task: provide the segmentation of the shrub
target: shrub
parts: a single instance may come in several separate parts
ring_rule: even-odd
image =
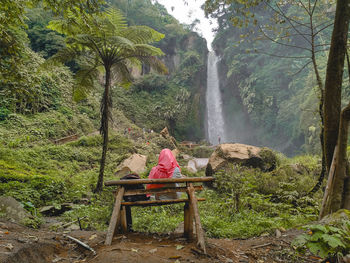
[[[341,262],[336,260],[349,253],[350,249],[350,221],[344,221],[342,227],[337,227],[329,225],[324,225],[316,224],[304,226],[303,229],[307,230],[307,233],[300,235],[293,241],[292,245],[296,247],[296,250],[300,253],[305,253],[307,248],[311,253],[319,256],[323,259],[330,259],[334,262]]]

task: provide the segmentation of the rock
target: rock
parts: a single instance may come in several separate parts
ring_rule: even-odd
[[[202,169],[206,167],[208,163],[209,159],[207,158],[195,158],[190,160],[189,160],[186,168],[191,172],[196,173],[197,171]]]
[[[276,229],[275,233],[277,238],[281,237],[281,231],[277,229]]]
[[[119,178],[121,178],[125,176],[126,175],[131,173],[131,171],[129,167],[124,167],[122,168],[116,172],[115,171],[115,176]]]
[[[65,229],[68,231],[71,231],[80,230],[80,229],[79,225],[75,224],[73,224],[69,226]]]
[[[326,216],[320,220],[321,225],[322,224],[333,225],[338,226],[336,225],[341,225],[344,220],[350,221],[350,211],[345,209],[341,209],[337,211],[336,212]]]
[[[116,174],[118,177],[122,177],[127,174],[132,173],[136,173],[138,174],[144,172],[146,169],[146,165],[147,157],[143,155],[137,154],[133,154],[133,155],[126,159],[118,166]]]
[[[277,158],[274,153],[270,150],[266,148],[261,148],[254,146],[242,144],[234,143],[236,144],[223,144],[219,145],[210,157],[208,164],[206,168],[206,176],[211,176],[218,170],[227,168],[231,164],[241,164],[239,165],[255,168],[259,168],[263,171],[271,171],[276,168]]]
[[[62,214],[67,211],[72,210],[72,208],[73,204],[69,203],[64,203],[57,207],[53,206],[45,206],[39,209],[39,212],[44,215],[47,216],[58,216]]]
[[[21,203],[16,200],[12,197],[8,196],[0,196],[0,219],[3,219],[8,220],[15,223],[24,224],[25,220],[32,217],[29,212],[26,211],[21,204]]]
[[[184,154],[183,153],[182,158],[185,160],[190,160],[192,157],[190,155]]]
[[[190,171],[190,172],[195,173],[197,172],[196,165],[194,160],[189,160],[186,168]]]
[[[202,170],[200,169],[206,168],[207,165],[209,161],[209,158],[196,158],[192,160],[195,162],[195,166],[197,170]]]

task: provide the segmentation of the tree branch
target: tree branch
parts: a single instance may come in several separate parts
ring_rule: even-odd
[[[276,40],[275,40],[266,34],[263,29],[262,29],[260,25],[259,24],[259,28],[262,33],[266,38],[275,43],[280,45],[296,48],[309,51],[311,52],[311,50],[307,48],[302,47],[288,44],[280,42]]]

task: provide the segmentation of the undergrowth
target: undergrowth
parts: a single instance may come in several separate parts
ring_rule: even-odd
[[[49,112],[30,117],[19,115],[13,115],[1,122],[0,129],[1,136],[0,143],[0,195],[11,195],[23,204],[31,204],[31,210],[46,205],[58,205],[63,202],[71,202],[75,204],[73,210],[65,213],[62,220],[70,222],[79,218],[85,218],[81,221],[83,229],[94,229],[103,230],[107,229],[113,206],[114,198],[112,193],[113,189],[107,188],[99,196],[91,193],[96,184],[101,154],[101,137],[98,133],[88,134],[97,128],[94,123],[88,121],[93,113],[89,111],[89,107],[83,107],[84,112],[75,117],[57,112]],[[316,181],[319,168],[318,158],[311,156],[297,157],[290,159],[280,155],[275,170],[264,173],[257,169],[249,169],[234,165],[227,173],[220,172],[216,174],[216,182],[213,188],[207,188],[198,195],[207,199],[200,203],[199,208],[202,224],[208,237],[245,238],[271,232],[279,228],[289,228],[312,221],[317,217],[320,194],[316,194],[313,198],[309,198],[306,194]],[[141,129],[126,123],[117,123],[120,127],[118,131],[112,130],[110,138],[105,171],[105,180],[115,179],[114,175],[118,166],[124,159],[137,152],[148,156],[147,171],[141,174],[141,178],[147,177],[149,171],[157,162],[157,155],[161,148],[168,147],[168,142],[155,133],[143,134]],[[171,232],[183,221],[183,204],[157,207],[132,208],[134,230],[144,232]],[[80,138],[76,141],[60,145],[53,144],[50,140],[68,135],[73,132],[79,134]],[[187,152],[198,157],[204,157],[212,151],[202,146]],[[185,168],[186,160],[180,160],[183,174],[187,176],[204,176],[204,172],[192,173]],[[124,134],[125,127],[132,127],[131,134]],[[82,198],[90,200],[87,205],[80,202]],[[37,227],[38,223],[30,224]]]

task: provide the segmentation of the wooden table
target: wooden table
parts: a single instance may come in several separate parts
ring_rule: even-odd
[[[126,214],[126,207],[137,206],[154,206],[165,205],[177,203],[185,203],[184,208],[184,236],[189,239],[193,239],[193,219],[195,222],[197,245],[200,248],[206,253],[204,234],[200,220],[197,201],[205,201],[205,198],[198,198],[195,196],[195,192],[203,189],[203,185],[193,185],[196,183],[210,182],[215,179],[212,177],[186,177],[184,178],[151,179],[135,179],[125,180],[109,181],[105,182],[105,186],[118,186],[118,189],[115,195],[115,202],[107,233],[105,243],[106,245],[110,245],[115,232],[120,228],[122,231],[127,232],[128,228],[128,224]],[[123,198],[127,196],[132,196],[146,194],[160,194],[173,193],[176,192],[187,192],[187,198],[180,199],[160,200],[151,200],[128,202],[123,202]],[[173,186],[166,186],[161,188],[151,189],[126,189],[131,185],[137,185],[140,184],[173,184]],[[174,185],[176,184],[182,184],[182,186]]]

